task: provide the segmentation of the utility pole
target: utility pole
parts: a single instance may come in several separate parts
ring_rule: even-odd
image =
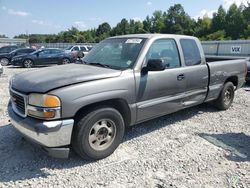
[[[26,30],[26,34],[27,38],[26,41],[27,39],[26,44],[28,44],[30,47],[29,39],[29,35],[28,30]]]

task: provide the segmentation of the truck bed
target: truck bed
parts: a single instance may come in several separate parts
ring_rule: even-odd
[[[208,63],[220,61],[224,61],[233,60],[246,59],[246,60],[250,59],[250,57],[233,56],[232,56],[205,56],[207,64]]]
[[[207,101],[213,100],[217,98],[224,84],[227,80],[228,78],[232,79],[230,81],[234,83],[237,87],[237,89],[241,87],[245,83],[246,69],[246,65],[247,61],[246,58],[240,59],[233,58],[227,57],[206,57],[209,70],[210,74],[209,85],[209,90],[207,98]]]

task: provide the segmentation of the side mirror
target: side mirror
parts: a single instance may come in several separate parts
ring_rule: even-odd
[[[149,59],[147,64],[146,69],[148,71],[161,71],[165,70],[165,69],[167,66],[167,64],[162,61],[164,60],[160,59]]]

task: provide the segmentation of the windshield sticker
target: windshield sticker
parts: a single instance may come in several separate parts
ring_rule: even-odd
[[[142,41],[142,39],[129,39],[125,42],[127,43],[136,44],[140,44]]]

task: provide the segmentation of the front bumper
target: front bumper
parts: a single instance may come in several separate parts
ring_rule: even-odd
[[[69,146],[71,142],[71,137],[74,123],[73,119],[62,120],[50,121],[44,121],[28,117],[24,118],[21,117],[14,112],[10,104],[8,106],[8,110],[9,116],[11,120],[12,125],[23,135],[33,142],[43,147],[48,153],[48,154],[56,157],[65,158],[68,156],[69,151],[68,147],[64,146]],[[62,153],[62,156],[58,155],[58,153]]]

